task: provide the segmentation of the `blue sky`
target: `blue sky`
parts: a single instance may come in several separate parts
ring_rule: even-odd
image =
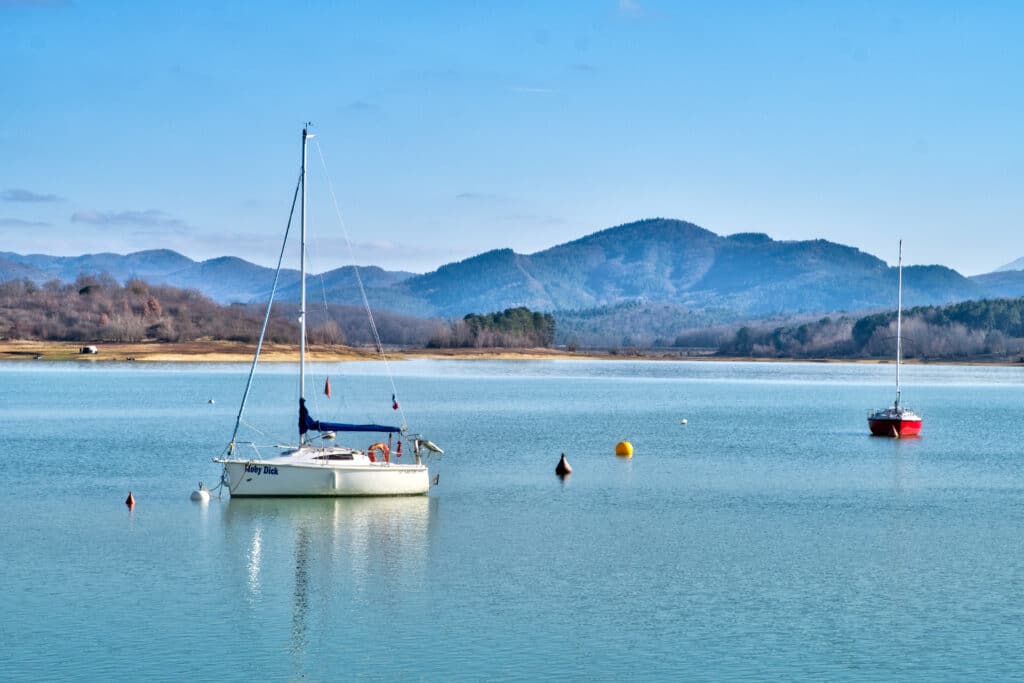
[[[968,275],[989,271],[1024,254],[1024,4],[1013,2],[700,3],[623,0],[584,2],[330,2],[160,3],[0,0],[0,251],[62,254],[171,248],[197,260],[228,254],[267,264],[275,260],[298,168],[300,124],[313,120],[319,146],[311,149],[310,224],[314,271],[355,262],[418,272],[502,246],[527,254],[630,220],[658,215],[689,220],[720,234],[760,230],[777,239],[825,239],[850,244],[893,263],[897,237],[904,238],[907,263],[944,263]],[[350,257],[328,199],[318,150],[322,150],[354,250]]]

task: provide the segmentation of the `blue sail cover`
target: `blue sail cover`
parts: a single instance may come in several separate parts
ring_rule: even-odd
[[[305,406],[305,400],[300,398],[299,407],[299,429],[300,435],[310,431],[326,432],[331,431],[365,432],[386,433],[397,433],[401,431],[400,427],[371,424],[349,424],[318,421],[313,419]]]

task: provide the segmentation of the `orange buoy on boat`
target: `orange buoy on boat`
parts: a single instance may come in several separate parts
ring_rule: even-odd
[[[129,508],[133,508],[135,504],[135,501],[131,489],[125,501],[125,503]]]
[[[371,462],[376,462],[375,454],[374,456],[375,451],[380,451],[382,454],[385,462],[390,462],[390,449],[386,443],[378,442],[369,446],[366,452]]]

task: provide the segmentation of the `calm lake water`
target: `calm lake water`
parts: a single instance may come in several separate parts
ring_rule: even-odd
[[[0,459],[5,487],[0,502],[0,680],[433,680],[1007,680],[1024,678],[1024,419],[1024,368],[905,367],[905,403],[925,414],[923,437],[899,441],[867,436],[866,410],[892,402],[892,365],[541,361],[411,361],[391,364],[408,423],[447,450],[430,468],[441,480],[426,498],[373,500],[188,500],[199,479],[215,485],[220,469],[212,462],[229,440],[247,368],[240,365],[156,365],[0,363]],[[309,385],[319,388],[329,370],[334,398],[312,391],[313,414],[329,419],[392,421],[390,384],[381,363],[314,366]],[[263,444],[289,440],[295,422],[293,366],[261,367],[246,420],[264,431]],[[575,471],[564,483],[552,473],[563,450]],[[625,438],[635,446],[631,461],[614,457],[614,445]],[[130,489],[138,502],[132,512],[122,502]]]

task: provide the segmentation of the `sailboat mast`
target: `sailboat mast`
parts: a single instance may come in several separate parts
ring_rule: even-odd
[[[894,407],[898,410],[900,398],[900,375],[902,354],[901,349],[902,342],[901,329],[902,299],[902,240],[899,240],[898,267],[898,295],[897,318],[897,343],[896,347],[897,351],[896,358],[896,398]]]
[[[302,166],[301,171],[302,183],[301,212],[300,265],[300,311],[299,315],[300,325],[300,370],[299,374],[300,382],[300,400],[304,400],[305,371],[306,333],[306,213],[307,185],[306,181],[307,173],[307,130],[305,126],[302,131]]]

